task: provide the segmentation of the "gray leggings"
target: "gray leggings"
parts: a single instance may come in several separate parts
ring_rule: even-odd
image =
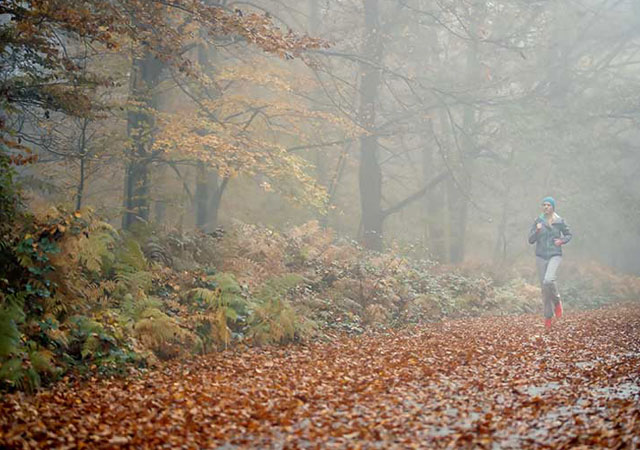
[[[541,285],[542,291],[542,297],[544,308],[544,318],[552,318],[554,314],[554,308],[560,300],[560,296],[557,289],[556,282],[558,268],[562,260],[562,256],[554,256],[547,260],[540,257],[536,257],[537,270]]]

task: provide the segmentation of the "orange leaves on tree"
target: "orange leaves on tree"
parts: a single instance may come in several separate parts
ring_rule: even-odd
[[[88,72],[82,62],[84,57],[70,53],[74,43],[87,43],[84,49],[100,47],[116,51],[125,43],[132,43],[134,48],[142,49],[193,77],[198,75],[192,63],[184,54],[188,45],[197,39],[196,30],[201,29],[211,42],[221,36],[239,36],[265,51],[284,57],[293,57],[308,49],[327,45],[320,40],[284,32],[274,25],[268,17],[256,14],[239,14],[195,0],[150,1],[130,0],[103,1],[93,0],[6,0],[0,3],[0,14],[10,18],[2,24],[3,31],[0,43],[0,51],[12,61],[18,56],[17,66],[11,68],[11,75],[0,86],[1,99],[8,104],[22,105],[26,104],[81,115],[87,114],[89,98],[85,90],[108,82],[107,78]],[[42,92],[43,86],[50,90],[57,85],[58,91]],[[60,37],[63,33],[70,42],[65,45]],[[75,101],[80,103],[81,108],[69,108]]]
[[[163,157],[176,161],[191,160],[204,162],[224,176],[235,176],[239,174],[267,176],[273,183],[262,182],[268,192],[272,187],[292,200],[319,208],[324,208],[326,195],[307,172],[312,168],[299,153],[288,151],[288,147],[305,147],[317,142],[319,136],[326,139],[331,135],[337,141],[358,135],[359,131],[346,119],[327,111],[320,111],[310,108],[299,94],[315,88],[313,81],[290,70],[281,69],[273,58],[259,57],[250,64],[221,64],[213,78],[206,80],[206,85],[227,87],[216,99],[198,98],[192,109],[171,114],[163,113],[158,115],[158,130],[154,144],[155,150],[163,152]],[[254,67],[262,67],[257,72]]]

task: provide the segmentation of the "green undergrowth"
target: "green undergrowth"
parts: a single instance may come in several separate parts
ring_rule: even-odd
[[[34,390],[63,376],[125,375],[134,368],[155,365],[158,361],[226,349],[235,345],[275,345],[300,342],[341,332],[355,333],[457,317],[540,312],[540,292],[531,273],[508,272],[504,269],[468,266],[448,267],[429,261],[403,257],[392,249],[385,253],[368,252],[353,242],[342,240],[313,222],[281,232],[239,223],[224,235],[161,233],[143,226],[124,234],[96,218],[88,211],[72,212],[53,210],[41,217],[18,215],[13,219],[18,226],[4,232],[0,253],[0,385],[3,390]],[[606,301],[640,297],[639,279],[617,275],[597,265],[569,266],[562,287],[568,308],[595,307]]]

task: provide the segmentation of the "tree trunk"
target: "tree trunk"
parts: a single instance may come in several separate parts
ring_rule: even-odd
[[[447,183],[447,204],[449,211],[449,252],[448,263],[458,264],[464,261],[466,246],[466,235],[468,215],[468,196],[470,195],[472,162],[473,142],[471,137],[475,122],[475,115],[473,109],[469,106],[465,106],[463,112],[462,137],[460,141],[461,149],[455,172],[455,178]],[[455,129],[451,131],[455,133]]]
[[[157,95],[153,91],[159,80],[163,67],[163,63],[155,58],[146,50],[142,57],[134,56],[132,66],[130,98],[136,103],[137,110],[129,110],[127,120],[127,130],[131,145],[128,155],[129,159],[126,169],[125,177],[124,210],[122,225],[123,229],[128,229],[137,222],[148,222],[150,209],[150,164],[152,159],[151,148],[153,144],[153,134],[155,123],[153,113],[149,111],[157,107],[158,100]]]
[[[382,57],[382,37],[380,31],[378,0],[364,0],[365,28],[363,55],[371,64],[364,62],[360,64],[360,95],[359,118],[360,124],[369,133],[360,137],[361,151],[359,178],[360,198],[361,202],[362,242],[367,249],[382,250],[383,216],[381,207],[382,189],[382,175],[378,157],[378,144],[376,134],[376,103],[381,76],[380,65]]]
[[[328,194],[327,203],[327,208],[320,212],[318,216],[318,221],[322,227],[327,227],[329,219],[328,216],[332,200],[330,192],[332,188],[332,178],[330,172],[330,162],[327,153],[322,149],[316,149],[314,154],[315,160],[316,177],[318,185],[326,189]],[[320,0],[309,0],[309,21],[308,25],[310,35],[314,37],[318,37],[322,21],[320,15]]]
[[[212,172],[209,179],[211,196],[210,197],[210,203],[208,213],[208,218],[209,230],[213,231],[217,228],[219,211],[221,204],[221,200],[229,180],[229,177],[223,177],[220,181],[220,177],[217,172]]]
[[[450,181],[447,185],[447,198],[449,213],[449,239],[449,262],[456,264],[464,261],[466,246],[466,236],[468,216],[469,197],[471,192],[471,178],[473,171],[473,163],[476,151],[473,136],[475,132],[476,116],[474,107],[468,104],[463,107],[462,133],[459,143],[459,156],[457,160],[457,167],[453,168],[456,174],[455,179]],[[478,50],[478,44],[476,40],[471,40],[467,50],[466,73],[466,82],[469,87],[475,86],[479,71]],[[472,8],[469,15],[471,36],[475,36],[477,25],[475,13]],[[457,133],[452,123],[452,133]]]
[[[225,176],[221,181],[217,170],[208,167],[203,163],[199,161],[197,170],[195,199],[196,209],[196,226],[200,231],[207,232],[213,231],[217,226],[219,210],[221,203],[221,199],[229,179]],[[206,72],[211,74],[214,70],[211,60],[211,56],[208,49],[204,45],[199,45],[197,49],[198,51],[198,61],[200,65]],[[206,94],[211,97],[215,97],[216,93],[207,92]],[[210,4],[217,4],[217,2],[210,2]]]
[[[82,206],[82,202],[83,198],[85,181],[85,167],[86,161],[83,155],[80,160],[80,177],[77,189],[76,200],[76,210],[80,210]]]
[[[454,264],[463,262],[465,254],[465,249],[466,231],[468,212],[468,204],[463,192],[464,186],[459,186],[455,181],[451,180],[447,183],[447,203],[449,211],[449,255],[448,262]]]
[[[218,217],[222,196],[227,185],[229,178],[225,177],[221,180],[217,172],[209,170],[203,163],[199,163],[197,168],[195,201],[196,207],[196,225],[197,229],[203,232],[210,232],[215,230],[218,224]]]
[[[510,195],[513,187],[511,171],[512,173],[515,157],[515,149],[511,148],[508,159],[502,178],[503,182],[502,199],[502,208],[500,220],[497,227],[497,237],[494,251],[493,260],[497,263],[506,261],[507,257],[507,248],[508,244],[507,231],[507,224],[509,215]]]
[[[436,186],[427,192],[422,202],[425,239],[430,255],[438,261],[444,261],[446,258],[445,224],[444,223],[445,211],[443,203],[444,194],[441,186]],[[425,144],[422,151],[422,167],[423,183],[426,183],[436,175],[434,168],[434,150],[432,146]]]
[[[429,251],[429,256],[440,262],[448,261],[447,234],[447,213],[445,194],[446,185],[442,183],[435,186],[427,192],[421,202],[424,227],[424,240]],[[422,149],[422,169],[423,183],[429,182],[442,168],[438,162],[440,158],[438,147],[440,144],[437,140],[437,135],[448,121],[444,109],[440,108],[438,112],[438,118],[430,118],[423,121],[424,137],[425,142]],[[436,28],[432,26],[422,30],[426,35],[427,54],[425,60],[426,67],[434,67],[438,65],[443,46],[439,41],[439,36]],[[434,101],[438,100],[434,97]]]
[[[78,141],[78,153],[80,160],[80,172],[76,195],[76,210],[80,210],[82,206],[84,194],[86,178],[86,161],[88,153],[87,148],[87,135],[86,133],[89,122],[88,118],[84,118],[81,125],[80,134]]]
[[[163,225],[165,221],[166,217],[167,207],[167,200],[159,200],[154,203],[154,222],[159,225]]]
[[[209,188],[207,168],[205,166],[203,162],[198,162],[196,173],[195,206],[196,204],[196,228],[201,231],[206,231],[209,213],[208,212],[209,207],[208,194]]]

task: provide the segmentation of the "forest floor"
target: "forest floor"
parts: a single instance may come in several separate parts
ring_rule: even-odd
[[[31,396],[11,393],[0,401],[0,446],[14,447],[99,448],[125,447],[146,448],[406,448],[419,447],[552,448],[575,447],[640,448],[640,307],[636,304],[567,314],[545,333],[540,316],[528,315],[451,320],[397,331],[350,337],[298,346],[234,350],[167,364],[130,378],[62,383]]]

